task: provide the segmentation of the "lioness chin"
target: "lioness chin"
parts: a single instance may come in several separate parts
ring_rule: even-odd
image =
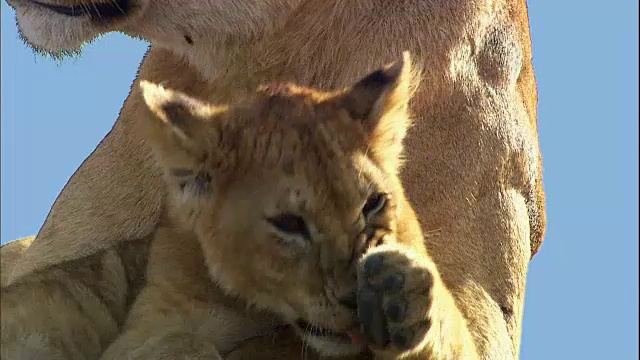
[[[103,359],[150,359],[178,357],[206,358],[223,356],[245,339],[261,335],[281,322],[293,326],[306,344],[324,356],[343,357],[371,351],[377,358],[396,358],[411,355],[433,359],[473,359],[478,356],[466,323],[428,254],[418,220],[406,198],[398,175],[403,141],[409,123],[408,106],[411,90],[410,64],[407,53],[403,59],[371,74],[344,91],[327,92],[286,84],[262,87],[255,93],[226,106],[214,106],[146,82],[142,83],[144,99],[150,109],[145,131],[164,174],[169,194],[167,216],[188,233],[163,230],[152,246],[147,285],[134,304],[123,334],[106,352]],[[247,304],[266,312],[262,317],[243,312]],[[235,307],[222,294],[239,300]]]

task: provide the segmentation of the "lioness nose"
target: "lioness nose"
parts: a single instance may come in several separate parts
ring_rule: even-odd
[[[356,291],[354,290],[338,298],[338,302],[342,305],[350,309],[355,311],[357,308],[357,298]]]

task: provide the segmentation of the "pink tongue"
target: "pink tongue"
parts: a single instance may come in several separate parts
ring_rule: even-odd
[[[348,335],[351,339],[352,343],[357,345],[361,345],[365,344],[365,340],[363,334],[361,333],[359,328],[353,328],[347,332]]]

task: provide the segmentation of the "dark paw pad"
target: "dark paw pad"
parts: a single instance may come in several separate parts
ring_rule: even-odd
[[[402,350],[406,350],[410,349],[413,345],[414,333],[411,329],[407,328],[403,328],[398,330],[391,335],[391,341],[395,347]]]
[[[364,271],[368,278],[377,275],[382,269],[384,261],[384,257],[381,255],[374,255],[367,259],[364,265]]]
[[[386,309],[386,314],[389,320],[396,322],[402,322],[405,318],[407,306],[406,301],[399,299],[401,300],[397,300],[391,301],[387,304]]]
[[[403,248],[390,246],[386,248],[380,247],[364,258],[358,273],[358,280],[359,286],[357,300],[357,310],[363,334],[373,348],[403,352],[408,351],[420,345],[426,337],[429,330],[433,280],[429,264],[422,264],[414,254]]]
[[[404,275],[400,273],[394,273],[387,276],[382,282],[382,286],[383,290],[389,293],[395,293],[401,290],[404,284]]]
[[[381,347],[385,346],[388,342],[388,330],[384,312],[382,310],[382,298],[371,289],[364,288],[359,291],[358,296],[358,307],[357,311],[359,320],[365,336],[368,342]]]

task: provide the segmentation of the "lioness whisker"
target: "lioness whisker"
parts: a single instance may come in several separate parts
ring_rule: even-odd
[[[119,3],[115,0],[110,0],[111,3],[124,15],[126,15],[126,12],[120,7]]]

